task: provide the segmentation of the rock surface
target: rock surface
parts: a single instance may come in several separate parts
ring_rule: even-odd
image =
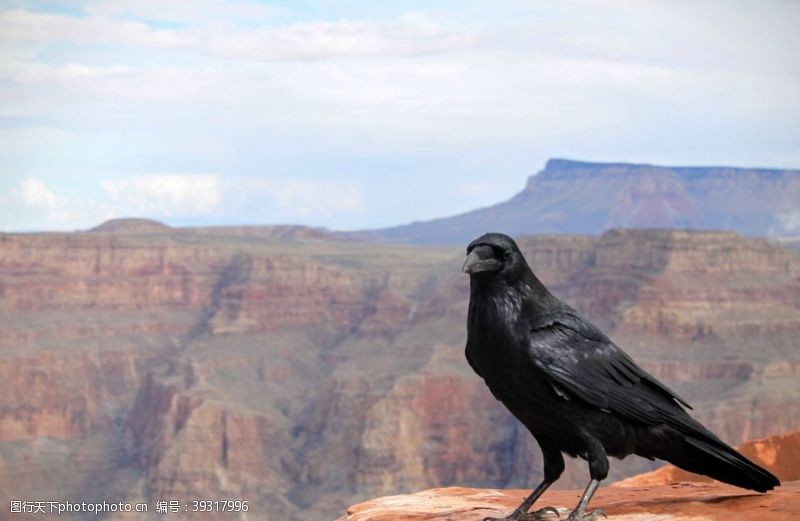
[[[800,431],[744,443],[738,449],[752,460],[774,473],[782,482],[782,486],[766,494],[760,494],[716,482],[706,477],[687,472],[670,465],[654,471],[629,478],[600,488],[591,504],[592,508],[602,508],[611,519],[645,521],[677,520],[780,519],[800,519]],[[503,516],[515,508],[530,491],[473,489],[452,487],[428,490],[412,494],[378,498],[352,506],[338,521],[425,520],[482,520],[488,516]],[[549,490],[537,504],[537,509],[548,505],[562,509],[574,507],[581,492]]]
[[[678,483],[671,485],[629,488],[600,488],[590,504],[590,509],[600,509],[606,512],[608,521],[723,521],[736,520],[759,521],[788,521],[800,519],[800,481],[793,481],[767,494],[754,493],[731,486],[714,483]],[[486,516],[501,517],[509,514],[530,491],[457,488],[439,488],[406,495],[382,497],[350,507],[338,521],[482,521]],[[568,509],[574,508],[581,493],[577,491],[547,491],[533,508],[552,506],[558,509],[562,519],[566,518]]]

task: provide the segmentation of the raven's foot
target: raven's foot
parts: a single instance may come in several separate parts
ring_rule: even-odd
[[[585,513],[577,509],[570,513],[570,514],[566,521],[599,521],[599,517],[608,518],[606,512],[601,509],[596,509],[589,513]]]
[[[555,520],[561,519],[559,513],[554,507],[544,507],[544,508],[531,512],[523,512],[516,510],[508,516],[503,518],[486,517],[483,521],[553,521],[553,516],[555,516]]]

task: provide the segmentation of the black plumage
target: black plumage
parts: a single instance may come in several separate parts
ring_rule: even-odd
[[[591,481],[579,503],[570,515],[570,521],[582,520],[589,500],[608,473],[608,456],[623,458],[631,454],[668,461],[681,468],[741,487],[764,492],[780,484],[776,477],[739,454],[689,415],[684,407],[691,408],[688,403],[640,367],[601,331],[569,306],[552,295],[533,273],[513,240],[507,235],[492,233],[478,238],[468,246],[464,271],[470,275],[470,295],[466,357],[473,370],[483,378],[491,391],[531,433],[540,445],[544,461],[544,480],[506,520],[540,519],[553,512],[552,507],[528,513],[532,504],[564,471],[563,453],[584,458],[588,463]]]

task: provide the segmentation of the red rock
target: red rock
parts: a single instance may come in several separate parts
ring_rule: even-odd
[[[792,481],[767,494],[760,494],[717,483],[682,483],[649,487],[621,488],[602,487],[596,494],[590,504],[590,509],[601,509],[607,513],[609,521],[728,521],[732,520],[763,521],[800,520],[800,481]],[[509,514],[530,491],[526,490],[504,490],[457,488],[432,489],[412,494],[382,497],[352,506],[336,521],[481,521],[488,516],[501,517]],[[573,509],[580,495],[580,491],[547,491],[533,508],[552,506],[559,509],[563,520],[565,509]]]

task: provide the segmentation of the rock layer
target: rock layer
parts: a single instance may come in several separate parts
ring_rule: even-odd
[[[541,478],[540,454],[529,434],[496,402],[463,360],[468,281],[460,274],[463,249],[374,245],[282,230],[188,231],[138,226],[132,231],[0,236],[0,501],[40,498],[117,501],[222,498],[250,500],[250,518],[322,520],[367,497],[447,485],[527,487]],[[520,244],[534,269],[556,294],[580,308],[648,369],[693,402],[696,416],[732,444],[767,434],[800,429],[797,340],[800,329],[800,265],[795,253],[769,241],[722,233],[657,230],[611,231],[601,237],[551,236],[520,238]],[[633,459],[612,463],[613,479],[653,468],[651,463]],[[570,462],[561,485],[575,487],[585,482],[585,463]]]

